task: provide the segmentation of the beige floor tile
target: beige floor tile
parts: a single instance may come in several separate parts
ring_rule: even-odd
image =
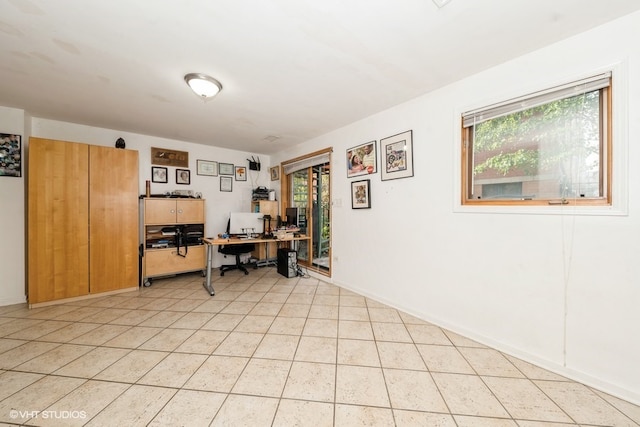
[[[413,340],[417,344],[444,345],[453,345],[442,329],[436,326],[427,324],[406,324],[406,327]]]
[[[388,369],[384,369],[383,372],[392,407],[396,409],[436,412],[443,413],[449,411],[433,380],[428,372],[421,372],[408,370]]]
[[[42,323],[38,323],[34,326],[22,329],[9,335],[5,335],[6,338],[15,339],[30,340],[34,340],[58,330],[71,324],[71,322],[61,321],[56,321],[50,320]]]
[[[549,422],[573,422],[570,418],[530,380],[525,379],[494,377],[483,377],[484,381],[507,410],[513,418],[520,419],[533,420]]]
[[[402,323],[402,320],[397,310],[389,308],[384,308],[384,306],[378,307],[370,307],[369,305],[368,309],[370,318],[372,322],[398,323]]]
[[[93,379],[109,381],[116,381],[128,383],[134,383],[138,380],[169,354],[165,352],[140,350],[132,350],[123,357],[95,376]]]
[[[460,347],[468,347],[483,348],[487,348],[486,346],[468,338],[450,331],[443,329],[443,331],[445,334],[454,345]]]
[[[338,306],[340,303],[340,299],[339,295],[317,294],[313,297],[312,304],[315,305],[321,305]]]
[[[579,383],[535,380],[535,384],[548,396],[564,411],[578,423],[587,424],[609,425],[619,427],[634,426],[638,425],[622,413],[608,402],[599,396],[587,387]]]
[[[109,308],[105,308],[89,318],[85,320],[95,323],[109,323],[122,317],[133,312],[133,313],[137,312],[135,310],[125,309]]]
[[[233,388],[231,393],[273,397],[281,397],[292,362],[288,361],[265,359],[251,359]]]
[[[279,312],[283,305],[283,303],[265,302],[260,301],[256,304],[249,314],[249,315],[260,316],[268,316],[275,317]]]
[[[259,292],[248,290],[240,294],[236,300],[237,301],[245,301],[258,302],[265,296],[266,292]]]
[[[247,332],[260,333],[264,334],[268,331],[274,321],[275,316],[254,315],[247,315],[236,327],[234,330],[236,332]]]
[[[206,391],[213,391],[226,393],[230,392],[250,359],[241,357],[214,356],[210,356],[199,368],[187,382],[183,388]]]
[[[88,320],[87,317],[92,316],[101,310],[91,307],[76,307],[71,311],[67,312],[55,317],[55,320],[64,321],[76,322],[84,320]]]
[[[92,345],[99,346],[132,328],[130,326],[116,325],[106,325],[102,325],[90,331],[90,332],[80,336],[70,341],[73,344]]]
[[[391,409],[371,407],[361,406],[335,404],[335,426],[395,426],[393,415]]]
[[[307,319],[302,332],[302,335],[332,338],[337,338],[338,321],[334,319]]]
[[[146,304],[142,307],[146,310],[165,310],[171,306],[176,303],[177,300],[172,298],[144,298]]]
[[[82,379],[53,376],[45,376],[13,394],[0,402],[0,422],[13,423],[22,423],[37,415],[35,411],[42,411],[69,393],[82,385],[86,380]],[[33,421],[32,425],[38,425],[37,419]]]
[[[210,321],[203,325],[202,329],[213,330],[226,331],[230,331],[234,330],[237,325],[241,322],[245,315],[235,314],[227,314],[219,313],[214,316]]]
[[[11,369],[60,346],[61,344],[57,343],[39,342],[25,342],[25,343],[12,349],[0,354],[0,369]]]
[[[291,303],[288,301],[284,303],[279,313],[279,318],[306,318],[312,305],[308,304]]]
[[[103,345],[108,347],[137,348],[148,340],[162,331],[164,330],[160,328],[155,328],[135,326],[128,329],[117,336],[102,344]]]
[[[0,338],[0,354],[20,346],[28,342],[29,341],[22,340],[8,339],[4,338]]]
[[[247,357],[252,356],[262,339],[264,335],[255,333],[231,332],[219,346],[215,349],[214,354],[221,355]]]
[[[195,312],[206,312],[216,314],[223,310],[229,303],[228,301],[224,301],[216,299],[211,299],[204,302],[192,310]]]
[[[253,356],[257,358],[275,359],[284,360],[293,360],[299,341],[299,337],[294,335],[288,335],[266,334],[255,352]]]
[[[185,315],[185,312],[171,311],[162,311],[149,318],[140,323],[139,326],[165,328],[172,324]]]
[[[476,348],[458,347],[459,351],[472,367],[479,375],[512,377],[515,378],[524,378],[524,376],[504,355],[496,350],[487,348]]]
[[[300,427],[333,427],[334,411],[333,404],[326,403],[295,400],[282,399],[278,407],[272,427],[289,427],[293,426]]]
[[[376,341],[382,367],[386,368],[407,369],[426,371],[427,369],[415,345],[416,344],[388,342],[382,342]]]
[[[364,405],[382,407],[390,407],[390,403],[388,397],[382,369],[378,368],[342,365],[338,365],[336,379],[336,403],[340,403],[358,405]]]
[[[19,371],[33,372],[47,374],[52,372],[92,350],[94,348],[90,346],[68,344],[63,344],[26,362],[19,365],[14,368]]]
[[[426,345],[418,344],[417,347],[429,371],[436,372],[471,374],[475,373],[473,369],[466,360],[459,352],[457,348],[452,346],[430,345]]]
[[[269,328],[268,332],[274,334],[301,335],[305,324],[306,319],[302,318],[294,317],[277,317],[273,322]]]
[[[221,331],[199,330],[194,333],[175,349],[176,352],[202,354],[210,355],[227,336],[228,332]]]
[[[326,282],[320,281],[319,282],[316,291],[316,295],[340,295],[340,290],[341,288],[335,285]]]
[[[140,384],[178,388],[182,387],[201,366],[208,356],[199,354],[171,353],[158,363],[141,378],[137,381]]]
[[[595,393],[608,402],[613,406],[640,425],[640,405],[635,405],[631,403],[597,390],[593,390]]]
[[[335,365],[331,364],[300,362],[294,362],[291,367],[282,397],[284,398],[328,402],[333,402],[335,395],[335,383],[336,369]]]
[[[365,297],[356,294],[344,295],[341,294],[339,298],[339,305],[342,307],[360,307],[364,308],[367,307]]]
[[[160,311],[154,310],[136,310],[134,309],[113,320],[108,323],[112,324],[125,325],[133,326],[138,325],[142,322],[152,317]]]
[[[246,315],[255,307],[256,303],[255,302],[233,301],[232,300],[220,313],[233,314],[239,314]]]
[[[29,319],[8,319],[9,321],[3,323],[0,332],[0,337],[6,337],[19,331],[41,324],[45,323],[45,320]]]
[[[221,426],[219,427],[238,426],[267,427],[271,426],[279,403],[278,399],[265,397],[234,395],[229,395],[211,424],[212,427]]]
[[[442,395],[451,413],[462,415],[466,415],[503,418],[509,418],[509,414],[479,377],[471,375],[466,375],[442,373],[432,373],[432,376]]]
[[[337,320],[339,316],[339,306],[321,305],[313,304],[308,313],[308,318],[328,319],[332,319]]]
[[[148,425],[150,427],[173,426],[187,425],[187,419],[189,427],[209,426],[214,417],[226,398],[226,394],[202,391],[184,390],[179,390],[165,406]]]
[[[265,295],[261,301],[262,304],[270,303],[271,304],[279,304],[281,308],[282,306],[286,301],[288,297],[288,293],[283,293],[271,291],[266,294]]]
[[[89,421],[86,425],[91,427],[104,426],[126,426],[131,427],[142,426],[146,426],[166,404],[173,396],[177,391],[176,389],[161,387],[156,387],[140,385],[133,385],[117,398],[95,417]]]
[[[318,337],[307,337],[303,336],[300,339],[294,360],[299,361],[314,362],[323,363],[335,363],[337,351],[337,339]]]
[[[186,314],[179,319],[168,327],[172,328],[195,329],[199,329],[213,318],[215,314],[206,312],[191,312]]]
[[[374,341],[343,339],[338,339],[337,358],[337,363],[345,365],[354,365],[363,366],[380,367],[380,361],[377,347]]]
[[[363,307],[343,306],[341,305],[339,308],[339,318],[342,322],[344,320],[357,321],[370,321],[367,308]]]
[[[127,349],[98,347],[90,351],[73,361],[54,371],[54,375],[58,375],[82,378],[92,378],[133,350]]]
[[[138,348],[144,350],[173,351],[191,336],[192,336],[195,330],[187,329],[162,329],[162,330],[140,345]]]
[[[524,427],[523,423],[508,419],[480,417],[464,416],[456,415],[454,417],[455,421],[459,427]],[[538,427],[562,427],[564,424],[554,424],[545,423],[537,426]]]
[[[355,321],[343,320],[339,320],[338,325],[338,338],[349,339],[374,340],[373,331],[370,322]]]
[[[96,329],[101,326],[101,324],[93,323],[73,323],[39,338],[38,341],[45,341],[67,343],[78,337]]]
[[[396,426],[401,427],[419,426],[440,427],[458,427],[452,416],[447,414],[439,414],[424,412],[400,410],[393,410]]]
[[[403,323],[387,323],[373,322],[371,323],[374,335],[376,341],[388,341],[395,342],[414,343],[406,328]]]
[[[93,418],[113,401],[131,386],[128,384],[100,381],[87,381],[60,400],[47,408],[46,411],[52,411],[54,416],[38,420],[38,424],[44,426],[58,426],[62,427],[73,426],[82,426]]]
[[[26,387],[43,378],[44,374],[40,374],[21,372],[3,371],[0,375],[0,384],[3,384],[0,388],[0,401],[1,401],[13,394]]]

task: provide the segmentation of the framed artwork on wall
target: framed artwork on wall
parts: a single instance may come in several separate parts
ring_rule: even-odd
[[[151,147],[151,161],[152,165],[157,165],[179,167],[188,167],[189,164],[188,159],[188,152],[173,150]]]
[[[235,177],[236,181],[246,181],[247,179],[247,168],[243,166],[236,166],[235,169]]]
[[[186,169],[176,169],[176,184],[187,185],[191,184],[190,183],[190,170]]]
[[[218,176],[218,162],[214,161],[201,160],[197,160],[197,175],[212,176]]]
[[[370,191],[370,179],[365,180],[353,181],[351,184],[352,209],[362,209],[371,208]]]
[[[219,170],[219,174],[222,175],[228,175],[233,176],[235,173],[235,169],[233,164],[227,163],[220,163],[218,164]]]
[[[270,173],[271,181],[274,181],[279,180],[280,176],[280,166],[278,165],[270,168]]]
[[[22,154],[21,149],[21,136],[13,134],[0,133],[0,176],[21,177]]]
[[[221,176],[220,179],[220,191],[223,192],[232,192],[233,181],[232,177],[228,176]]]
[[[165,167],[152,166],[152,182],[157,183],[167,183],[168,181],[168,175],[167,168]]]
[[[347,149],[346,153],[347,161],[347,177],[354,177],[363,175],[372,174],[377,172],[377,164],[376,141],[371,141],[364,144]]]
[[[412,177],[414,173],[413,168],[412,135],[412,130],[410,130],[399,134],[385,138],[380,140],[381,146],[381,159],[382,167],[381,178],[383,181],[401,178]]]

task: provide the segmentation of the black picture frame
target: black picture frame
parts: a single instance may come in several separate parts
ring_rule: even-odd
[[[384,181],[395,179],[413,177],[414,173],[413,158],[412,129],[380,140],[381,162],[381,180]]]
[[[157,183],[168,183],[168,169],[165,167],[152,166],[151,171],[152,182]]]
[[[235,166],[235,180],[238,181],[247,181],[247,167],[243,166]]]
[[[0,133],[0,176],[15,177],[22,177],[22,172],[21,170],[22,162],[21,135],[2,133]]]
[[[186,169],[176,169],[176,184],[181,185],[189,185],[190,183],[190,170]]]
[[[347,177],[350,178],[365,175],[375,174],[377,171],[377,145],[375,140],[363,144],[346,149]]]
[[[223,192],[232,192],[233,190],[233,178],[230,176],[220,176],[220,191]]]
[[[366,209],[371,208],[370,187],[370,179],[354,181],[351,184],[351,193],[352,209]]]

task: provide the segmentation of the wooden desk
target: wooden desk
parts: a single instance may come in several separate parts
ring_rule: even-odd
[[[311,237],[304,235],[294,237],[285,239],[263,238],[254,238],[250,239],[244,238],[204,238],[203,241],[207,247],[206,277],[203,285],[210,295],[214,296],[215,292],[211,283],[211,273],[213,261],[214,246],[253,243],[257,244],[264,243],[276,243],[295,242],[305,240],[310,240]]]

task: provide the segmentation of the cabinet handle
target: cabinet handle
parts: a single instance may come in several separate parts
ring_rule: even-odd
[[[180,214],[184,212],[183,211],[182,209],[178,209],[178,213]]]
[[[175,213],[175,209],[171,209],[170,212],[170,213],[174,214],[172,213]]]

